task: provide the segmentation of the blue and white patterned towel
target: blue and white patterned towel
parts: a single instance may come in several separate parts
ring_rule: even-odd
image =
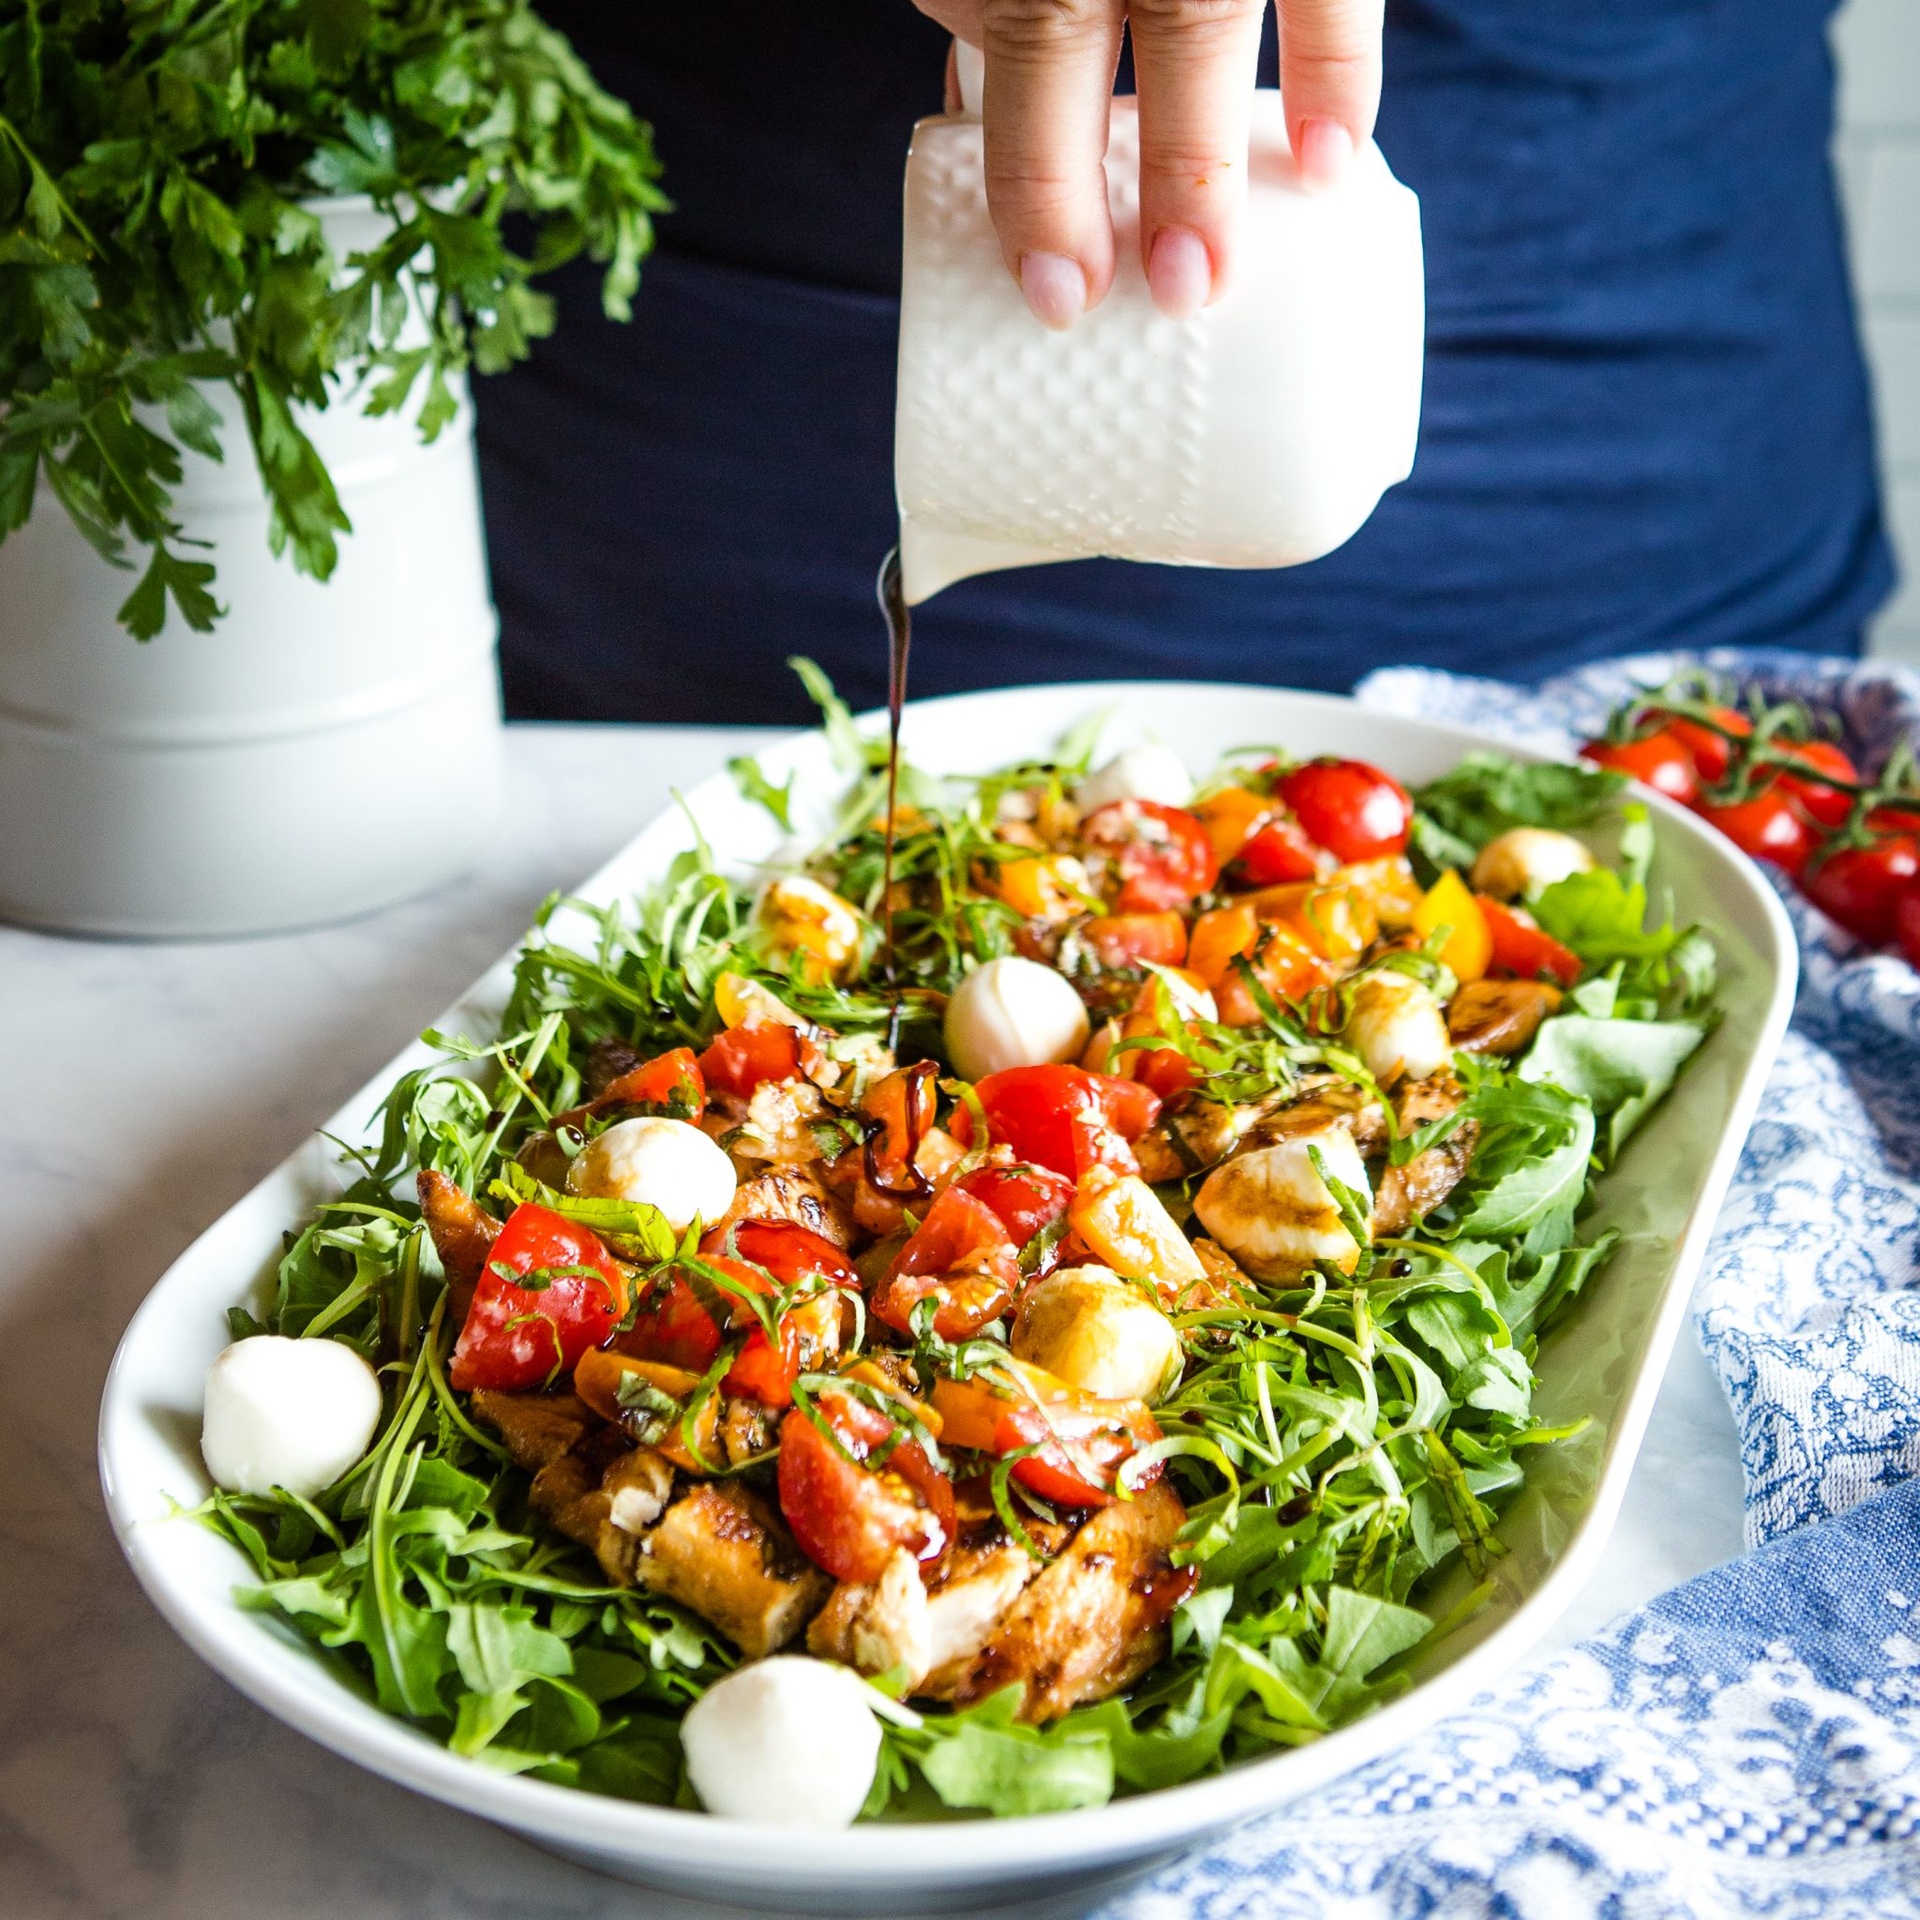
[[[1578,1648],[1517,1676],[1406,1747],[1339,1782],[1311,1804],[1243,1827],[1103,1909],[1102,1920],[1397,1920],[1435,1914],[1525,1920],[1920,1917],[1920,1241],[1920,979],[1898,958],[1867,953],[1816,911],[1789,897],[1804,959],[1800,1000],[1709,1251],[1696,1303],[1699,1334],[1732,1402],[1746,1468],[1750,1557],[1693,1580]],[[1875,769],[1903,732],[1920,737],[1920,674],[1788,652],[1645,656],[1600,664],[1523,694],[1509,685],[1407,668],[1373,674],[1358,690],[1363,703],[1562,752],[1599,729],[1614,704],[1685,665],[1705,663],[1773,696],[1798,695],[1840,713],[1850,753]]]

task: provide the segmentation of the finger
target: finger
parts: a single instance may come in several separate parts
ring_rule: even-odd
[[[1225,283],[1239,213],[1246,195],[1248,131],[1265,0],[1129,0],[1139,104],[1141,150],[1140,173],[1142,260],[1156,305],[1172,318],[1184,318],[1209,303]]]
[[[1038,318],[1054,329],[1070,327],[1083,311],[1104,297],[1112,280],[1114,243],[1104,168],[1110,99],[1120,42],[1122,0],[987,0],[983,20],[986,63],[984,129],[988,204],[1005,258]]]
[[[1279,0],[1281,80],[1291,142],[1303,183],[1318,188],[1339,179],[1357,147],[1371,137],[1379,103],[1381,76],[1382,0]]]

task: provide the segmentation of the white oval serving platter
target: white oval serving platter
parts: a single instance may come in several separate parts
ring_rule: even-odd
[[[209,1490],[197,1446],[203,1373],[224,1343],[227,1306],[260,1300],[287,1231],[342,1187],[336,1147],[318,1133],[209,1230],[165,1273],[134,1317],[117,1352],[100,1411],[100,1467],[111,1519],[132,1568],[163,1615],[211,1666],[281,1720],[392,1781],[494,1821],[543,1846],[628,1880],[755,1908],[870,1914],[977,1907],[1139,1867],[1246,1816],[1284,1805],[1405,1739],[1514,1667],[1572,1599],[1602,1556],[1719,1207],[1792,1007],[1798,967],[1790,926],[1770,885],[1722,836],[1657,797],[1653,897],[1669,889],[1683,918],[1707,921],[1721,946],[1723,1021],[1606,1182],[1595,1222],[1622,1229],[1620,1252],[1540,1350],[1537,1407],[1544,1419],[1592,1418],[1591,1443],[1554,1450],[1504,1517],[1494,1600],[1425,1657],[1418,1684],[1387,1708],[1320,1741],[1184,1785],[1089,1810],[1010,1821],[867,1825],[842,1834],[771,1829],[617,1800],[487,1770],[374,1708],[295,1640],[233,1602],[251,1571],[237,1551],[176,1514]],[[909,757],[932,772],[977,772],[1022,755],[1043,755],[1090,711],[1111,708],[1101,750],[1158,738],[1203,771],[1226,750],[1257,743],[1366,757],[1417,786],[1488,742],[1464,731],[1366,711],[1347,699],[1248,687],[1159,682],[1063,685],[955,697],[912,706],[904,730]],[[692,816],[724,865],[744,871],[773,854],[779,831],[719,775],[651,825],[578,891],[596,904],[632,895],[693,841]],[[793,772],[799,826],[819,831],[844,785],[818,732],[774,746],[761,759],[776,783]],[[362,1141],[378,1105],[400,1074],[439,1057],[412,1045],[326,1124],[325,1134]],[[488,1036],[509,988],[510,958],[493,967],[437,1025]]]

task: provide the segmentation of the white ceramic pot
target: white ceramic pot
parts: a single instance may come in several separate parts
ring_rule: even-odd
[[[0,916],[64,931],[175,937],[264,932],[348,917],[433,888],[472,863],[498,809],[502,718],[469,399],[461,387],[459,416],[424,447],[410,417],[366,418],[351,395],[301,420],[329,468],[352,526],[331,581],[317,584],[268,551],[266,504],[236,401],[225,387],[208,389],[223,418],[223,464],[187,452],[175,508],[189,536],[213,541],[223,619],[206,635],[188,630],[175,614],[152,642],[133,641],[114,616],[138,577],[103,563],[44,489],[29,524],[0,544]],[[384,228],[370,202],[318,203],[337,258],[374,243]]]

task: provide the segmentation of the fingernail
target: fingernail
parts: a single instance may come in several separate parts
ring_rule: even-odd
[[[1342,122],[1326,119],[1310,119],[1303,123],[1300,130],[1297,158],[1299,174],[1304,185],[1315,190],[1330,187],[1339,181],[1355,154],[1352,133]]]
[[[1077,260],[1055,253],[1031,252],[1021,257],[1020,284],[1033,315],[1049,328],[1060,332],[1072,328],[1087,306],[1087,277]]]
[[[1150,252],[1147,275],[1152,298],[1159,311],[1169,319],[1185,320],[1206,305],[1212,293],[1212,265],[1208,248],[1199,234],[1188,228],[1174,226],[1161,229],[1155,237]]]

